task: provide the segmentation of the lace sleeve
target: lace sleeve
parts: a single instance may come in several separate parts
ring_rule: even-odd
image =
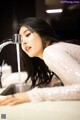
[[[32,100],[30,101],[38,102],[46,100],[54,101],[55,100],[80,100],[80,46],[76,46],[71,44],[66,44],[61,43],[53,45],[47,47],[44,51],[43,56],[43,58],[45,62],[52,71],[59,77],[62,82],[63,82],[64,86],[55,87],[39,88],[35,88],[27,92],[27,95],[28,93],[30,99]]]
[[[27,92],[28,95],[31,101],[31,102],[35,102],[48,101],[64,100],[80,100],[80,84],[78,84],[74,85],[66,86],[62,87],[64,86],[56,87],[42,88],[35,88]]]
[[[73,84],[80,83],[80,46],[77,46],[65,43],[67,44],[65,45],[64,43],[60,44],[62,43],[57,43],[57,44],[49,46],[45,49],[43,54],[43,58],[48,67],[60,78],[64,85],[68,85]]]

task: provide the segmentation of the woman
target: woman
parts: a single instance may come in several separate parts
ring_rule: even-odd
[[[31,18],[27,18],[20,24],[19,33],[21,36],[21,47],[24,55],[26,52],[26,60],[25,64],[22,65],[26,66],[26,68],[28,75],[26,82],[30,79],[29,78],[33,81],[32,82],[31,90],[21,93],[17,93],[13,95],[6,96],[2,99],[0,101],[0,105],[4,105],[8,104],[13,105],[25,102],[39,102],[49,100],[53,101],[58,100],[80,100],[80,46],[72,43],[64,42],[57,40],[58,39],[55,33],[50,25],[43,20],[33,17],[29,17]],[[28,67],[27,65],[28,63]]]

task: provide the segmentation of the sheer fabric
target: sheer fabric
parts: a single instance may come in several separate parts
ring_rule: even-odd
[[[73,44],[61,42],[48,46],[49,47],[45,48],[43,55],[43,58],[45,62],[48,66],[59,78],[62,82],[63,82],[64,86],[60,86],[52,87],[54,86],[53,82],[54,80],[54,76],[51,83],[50,84],[51,87],[39,88],[35,88],[27,92],[28,95],[32,102],[34,101],[35,102],[45,101],[48,100],[52,101],[57,100],[80,100],[80,46]]]

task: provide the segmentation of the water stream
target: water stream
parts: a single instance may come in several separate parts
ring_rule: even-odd
[[[21,92],[22,91],[21,82],[21,75],[20,62],[20,54],[19,43],[16,43],[16,47],[17,59],[17,65],[18,69],[19,81],[19,91]]]

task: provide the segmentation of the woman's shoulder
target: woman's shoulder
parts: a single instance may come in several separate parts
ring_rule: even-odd
[[[54,44],[50,45],[43,50],[45,51],[49,50],[48,51],[52,49],[52,50],[56,50],[57,52],[57,50],[61,51],[65,51],[73,48],[79,48],[80,50],[80,45],[72,44],[74,43],[61,42],[55,42],[57,43],[52,43]]]
[[[65,51],[64,43],[62,42],[57,42],[59,43],[55,43],[51,45],[50,45],[44,49],[43,56],[44,61],[47,57],[48,58],[50,59],[52,57],[53,58],[54,57],[58,58],[58,57],[63,55]]]
[[[60,49],[58,50],[63,49],[65,48],[64,45],[65,44],[67,43],[62,42],[56,42],[58,43],[54,43],[48,46],[44,49],[44,51],[51,50],[51,49],[53,50],[57,50]]]

